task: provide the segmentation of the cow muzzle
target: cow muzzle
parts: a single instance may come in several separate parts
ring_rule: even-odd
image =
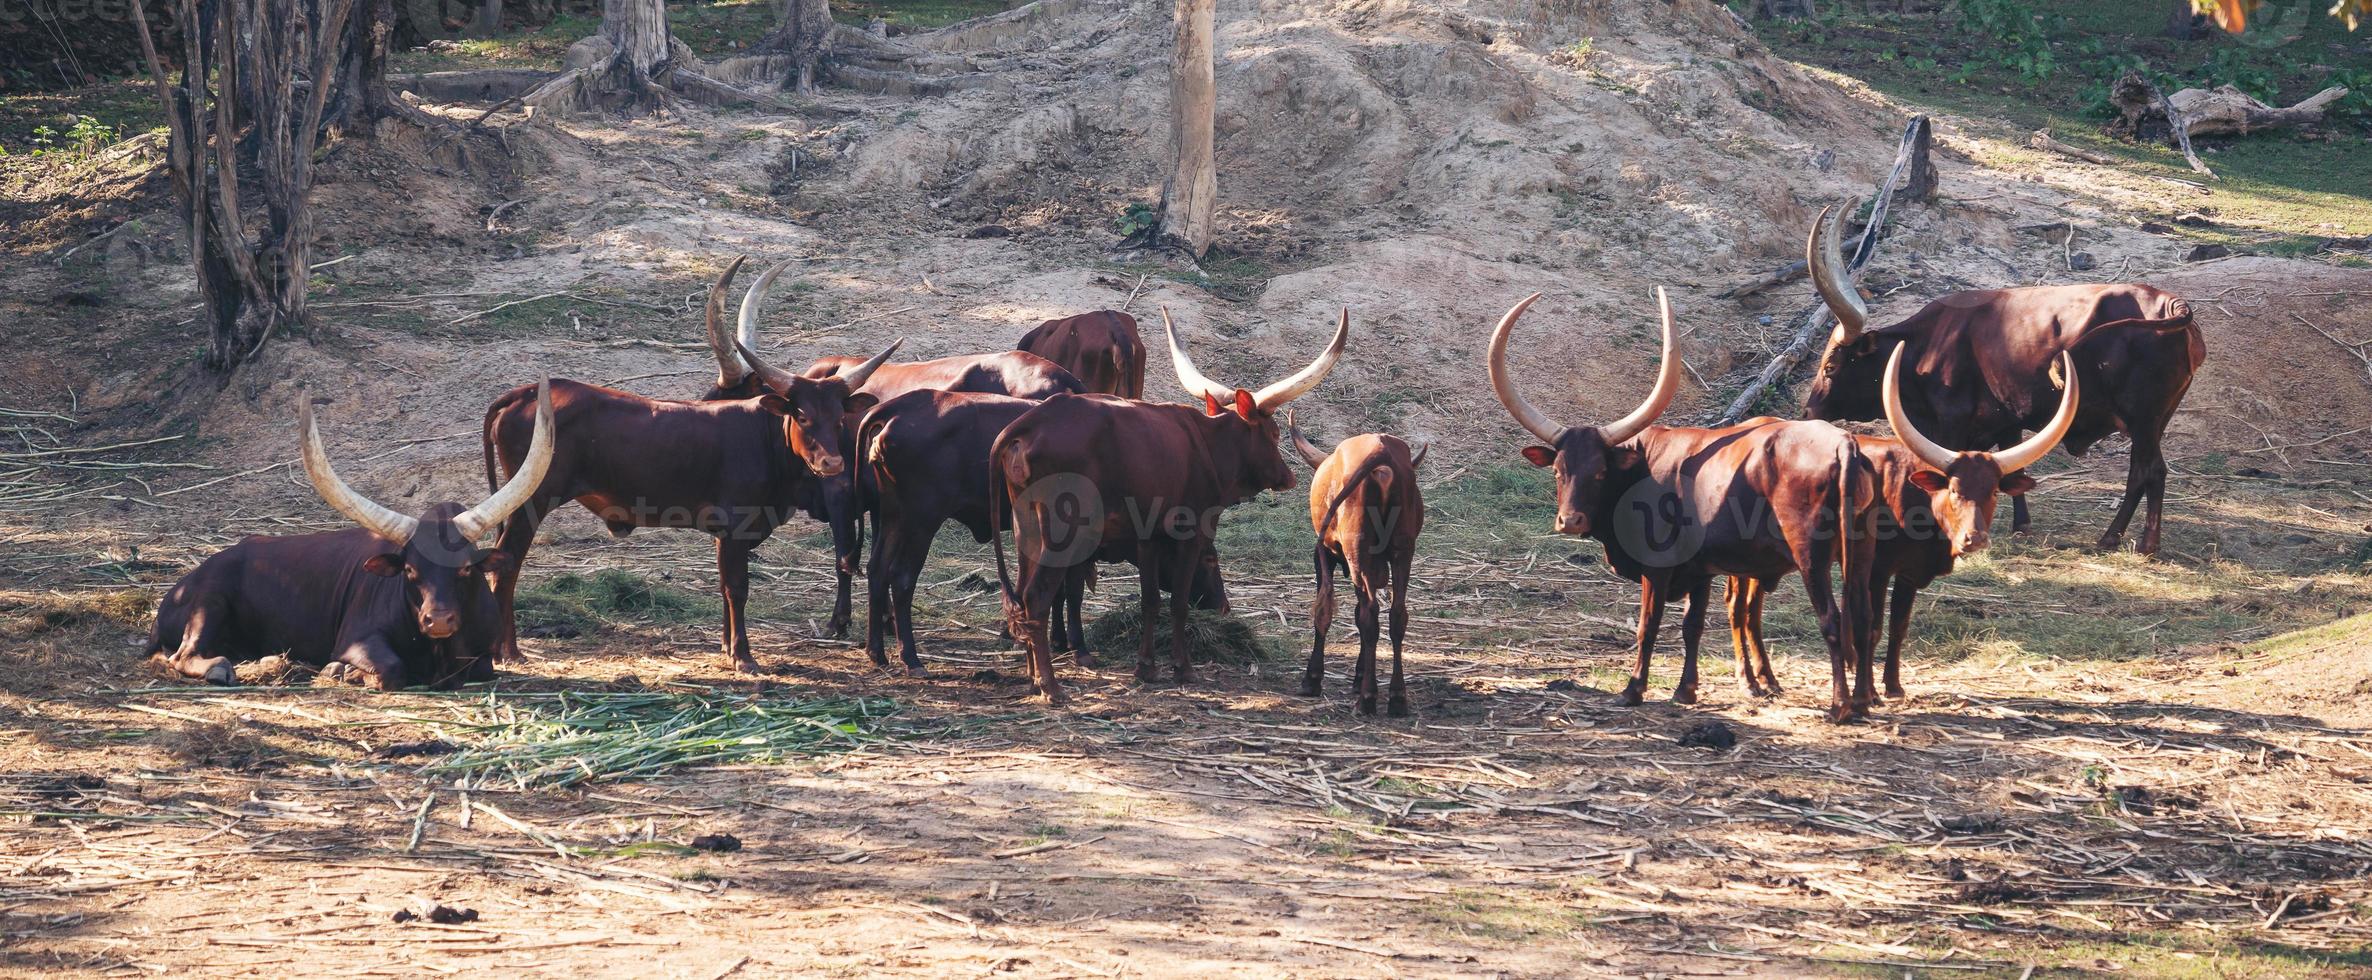
[[[1953,556],[1957,558],[1984,551],[1989,546],[1989,535],[1984,530],[1980,529],[1954,536],[1952,543]]]
[[[1557,533],[1573,535],[1589,534],[1590,524],[1587,515],[1560,513],[1556,519],[1555,526]]]
[[[458,616],[450,613],[429,613],[421,616],[420,628],[423,634],[432,639],[442,640],[452,638],[459,630]]]
[[[810,466],[819,476],[828,477],[835,477],[841,475],[845,469],[845,463],[839,455],[835,454],[827,456],[820,456],[810,462]]]

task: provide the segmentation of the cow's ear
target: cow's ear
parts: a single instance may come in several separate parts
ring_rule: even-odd
[[[1553,450],[1547,447],[1538,445],[1525,446],[1521,451],[1524,458],[1535,466],[1545,468],[1554,464],[1555,454]]]
[[[1238,388],[1234,396],[1234,411],[1243,419],[1250,421],[1257,407],[1254,397],[1249,391]]]
[[[512,557],[508,552],[490,549],[481,549],[474,553],[471,563],[462,569],[462,574],[466,576],[484,575],[491,576],[499,576],[507,573],[511,567]]]
[[[392,577],[402,573],[404,562],[401,553],[382,553],[371,556],[362,563],[363,570],[371,574],[384,577]]]
[[[1920,469],[1914,471],[1909,477],[1909,482],[1921,490],[1931,494],[1942,492],[1948,485],[1948,478],[1943,474],[1934,470]]]
[[[1221,414],[1222,410],[1216,398],[1206,391],[1204,398],[1204,410],[1207,416],[1215,417]]]
[[[789,416],[792,412],[792,407],[789,401],[781,395],[770,392],[759,397],[760,406],[777,415]]]
[[[1619,445],[1611,448],[1608,454],[1608,470],[1626,470],[1641,466],[1643,459],[1641,452],[1636,448]]]
[[[862,416],[878,405],[879,399],[876,395],[869,393],[858,393],[847,397],[845,404],[845,412],[850,415]]]
[[[2004,476],[1999,483],[1999,492],[2012,495],[2023,495],[2029,493],[2037,484],[2036,480],[2023,471],[2017,471]]]

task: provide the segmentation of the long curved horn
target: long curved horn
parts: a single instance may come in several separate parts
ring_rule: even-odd
[[[494,494],[454,518],[454,525],[466,540],[474,541],[503,524],[513,512],[526,503],[543,481],[555,454],[553,409],[549,395],[549,378],[538,384],[536,414],[528,453],[518,469]]]
[[[1298,454],[1314,470],[1321,466],[1330,454],[1309,441],[1298,428],[1292,412],[1289,409],[1286,425],[1288,435]]]
[[[317,431],[309,393],[300,393],[300,413],[303,436],[301,455],[306,475],[322,499],[350,520],[399,546],[407,544],[417,530],[418,520],[390,510],[355,492],[334,472]]]
[[[1431,443],[1427,442],[1418,446],[1410,461],[1410,466],[1412,470],[1422,464],[1431,447]]]
[[[1286,404],[1306,394],[1320,384],[1336,365],[1346,345],[1350,323],[1347,307],[1341,310],[1337,330],[1328,347],[1308,366],[1288,377],[1264,387],[1254,394],[1254,402],[1261,410],[1272,413]]]
[[[2055,448],[2069,430],[2075,418],[2080,400],[2072,352],[2062,351],[2060,370],[2066,381],[2060,407],[2045,428],[2012,448],[1994,454],[1994,458],[2004,474],[2029,467]]]
[[[708,341],[719,370],[718,388],[736,387],[750,372],[748,365],[740,359],[723,330],[723,321],[727,291],[738,270],[748,260],[745,254],[736,258],[712,285],[706,301],[705,314]]]
[[[1518,423],[1542,442],[1554,445],[1567,427],[1553,421],[1539,411],[1515,389],[1505,362],[1507,341],[1515,322],[1543,294],[1535,293],[1516,303],[1502,318],[1494,328],[1487,351],[1486,364],[1487,373],[1494,392],[1503,406]]]
[[[1685,368],[1678,346],[1676,325],[1665,289],[1659,285],[1656,290],[1662,326],[1662,359],[1656,385],[1642,404],[1629,414],[1613,423],[1601,427],[1601,432],[1608,445],[1620,444],[1636,436],[1662,414],[1681,389]]]
[[[758,346],[757,328],[766,295],[777,277],[791,264],[789,259],[767,269],[746,291],[739,307],[736,337],[739,345],[753,349]]]
[[[1191,360],[1178,340],[1168,308],[1164,304],[1161,311],[1174,371],[1181,388],[1192,398],[1200,399],[1207,396],[1223,403],[1232,403],[1234,389],[1214,382],[1201,373]]]
[[[1902,408],[1900,393],[1900,367],[1906,345],[1897,345],[1890,357],[1882,385],[1882,399],[1887,419],[1894,429],[1896,438],[1928,466],[1939,471],[1945,470],[1959,454],[1934,443],[1917,430]]]
[[[1830,342],[1838,344],[1850,342],[1860,336],[1866,327],[1868,310],[1844,268],[1845,264],[1838,244],[1847,210],[1833,205],[1824,209],[1814,226],[1807,243],[1806,258],[1808,271],[1817,291],[1828,308],[1837,318],[1839,324]]]
[[[852,369],[837,375],[847,383],[852,393],[863,387],[873,373],[886,362],[902,346],[904,338],[899,338],[878,355]]]

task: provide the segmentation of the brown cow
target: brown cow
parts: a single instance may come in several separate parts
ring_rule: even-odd
[[[1007,427],[991,449],[999,497],[991,502],[992,521],[1012,513],[1020,583],[1006,573],[1001,536],[995,538],[1009,627],[1027,647],[1030,673],[1037,691],[1054,704],[1063,702],[1047,635],[1048,610],[1089,560],[1132,560],[1139,569],[1140,607],[1146,628],[1140,642],[1137,676],[1147,683],[1157,679],[1151,630],[1163,582],[1189,583],[1224,509],[1268,490],[1290,489],[1294,479],[1279,451],[1275,411],[1314,388],[1334,367],[1348,338],[1349,320],[1345,309],[1330,346],[1308,367],[1257,392],[1217,385],[1197,371],[1170,329],[1171,360],[1182,388],[1203,401],[1201,407],[1151,403],[1102,395],[1068,395],[1051,398]],[[1171,590],[1172,648],[1176,680],[1191,683],[1193,674],[1184,637],[1189,588]]]
[[[1886,698],[1899,699],[1906,695],[1899,678],[1899,658],[1919,591],[1953,570],[1957,559],[1986,549],[1998,494],[2025,494],[2037,484],[2025,470],[2048,453],[2076,419],[2080,389],[2063,353],[2061,375],[2070,379],[2057,412],[2041,432],[2004,453],[1955,452],[1941,448],[1920,433],[1904,411],[1899,390],[1901,346],[1892,357],[1883,393],[1887,417],[1901,438],[1855,435],[1856,447],[1873,468],[1886,507],[1879,512],[1869,587],[1871,620],[1856,649],[1865,655],[1875,655],[1879,609],[1888,611],[1883,687]],[[1761,607],[1775,581],[1732,577],[1728,584],[1729,616],[1741,688],[1750,695],[1777,694],[1780,689],[1761,635]]]
[[[1391,435],[1365,434],[1348,437],[1329,454],[1308,441],[1288,417],[1287,431],[1297,452],[1313,470],[1310,489],[1310,514],[1317,541],[1314,554],[1316,593],[1312,606],[1313,644],[1300,693],[1311,696],[1320,694],[1326,636],[1335,614],[1333,574],[1338,567],[1349,577],[1356,599],[1355,618],[1360,634],[1360,653],[1353,672],[1359,713],[1374,715],[1378,699],[1377,650],[1381,593],[1388,589],[1390,604],[1389,632],[1394,656],[1387,713],[1397,718],[1409,714],[1402,669],[1402,650],[1406,627],[1406,591],[1410,568],[1425,511],[1414,473],[1426,450],[1411,452],[1405,441]]]
[[[2024,429],[2044,425],[2056,400],[2052,365],[2069,353],[2084,390],[2091,393],[2061,445],[2078,457],[2110,432],[2125,432],[2132,444],[2124,497],[2098,547],[2117,548],[2139,501],[2148,503],[2140,553],[2158,552],[2166,474],[2163,435],[2207,350],[2184,300],[2141,284],[2075,284],[1956,292],[1936,299],[1904,321],[1878,329],[1867,329],[1868,310],[1845,271],[1838,244],[1845,209],[1830,209],[1816,223],[1807,243],[1807,260],[1816,288],[1838,320],[1806,397],[1806,414],[1829,421],[1877,419],[1885,368],[1896,350],[1907,348],[1918,387],[1904,408],[1923,431],[1948,446],[1977,450],[2018,445]],[[2030,523],[2024,496],[2014,493],[2013,530],[2024,531]]]
[[[293,536],[251,536],[210,557],[181,579],[161,600],[147,651],[186,676],[224,685],[233,682],[233,663],[282,652],[294,661],[319,667],[338,662],[360,670],[368,686],[387,691],[418,682],[446,687],[461,679],[488,679],[502,624],[487,578],[512,563],[511,555],[477,548],[476,542],[521,506],[553,457],[553,418],[548,397],[539,394],[531,445],[519,473],[475,507],[438,502],[413,518],[392,511],[350,489],[333,470],[316,428],[310,396],[300,396],[303,469],[320,496],[359,528]]]
[[[801,481],[836,476],[844,470],[842,425],[857,387],[898,349],[895,343],[864,365],[831,380],[807,379],[770,369],[745,348],[739,349],[766,393],[746,399],[698,402],[666,401],[575,382],[554,382],[553,397],[561,431],[555,459],[530,501],[510,516],[497,545],[523,566],[537,526],[550,511],[573,499],[600,517],[614,536],[623,537],[638,527],[692,528],[716,537],[724,620],[723,649],[741,671],[755,672],[743,612],[747,592],[749,552],[794,516]],[[493,481],[497,459],[514,470],[524,453],[524,402],[528,388],[501,395],[485,413],[483,444],[488,479]],[[515,623],[516,566],[498,580],[498,596],[506,624]],[[501,652],[515,656],[515,634]]]
[[[1658,289],[1665,350],[1657,385],[1640,408],[1607,427],[1568,427],[1548,419],[1517,392],[1505,367],[1505,349],[1513,324],[1540,294],[1519,301],[1493,331],[1486,364],[1496,395],[1516,421],[1547,445],[1524,448],[1526,460],[1556,472],[1558,532],[1590,535],[1603,544],[1611,568],[1642,586],[1635,671],[1617,703],[1640,704],[1664,604],[1679,595],[1689,597],[1682,630],[1686,656],[1673,701],[1692,704],[1696,697],[1696,657],[1712,581],[1717,576],[1773,577],[1793,570],[1802,572],[1832,658],[1832,721],[1866,715],[1871,678],[1867,658],[1857,658],[1854,644],[1867,620],[1867,581],[1876,496],[1872,471],[1843,432],[1823,423],[1786,422],[1707,429],[1652,425],[1678,392],[1684,371],[1668,301]],[[1830,565],[1838,565],[1841,581],[1832,589]],[[1845,670],[1857,669],[1849,690]]]
[[[1024,335],[1015,348],[1041,356],[1065,368],[1085,385],[1088,391],[1135,399],[1143,398],[1146,353],[1135,318],[1114,310],[1100,310],[1064,318],[1047,320]]]

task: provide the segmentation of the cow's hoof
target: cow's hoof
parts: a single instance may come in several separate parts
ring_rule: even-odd
[[[1774,698],[1784,694],[1783,689],[1779,683],[1774,679],[1766,677],[1764,685],[1767,695]]]
[[[1030,700],[1034,703],[1049,707],[1059,708],[1068,704],[1068,697],[1059,690],[1047,691],[1042,689],[1032,695]]]
[[[734,669],[740,673],[754,675],[764,674],[764,670],[754,658],[746,656],[734,658]]]
[[[2114,552],[2121,548],[2122,536],[2118,534],[2105,534],[2094,543],[2097,550],[2108,552]]]
[[[1406,717],[1410,715],[1410,706],[1405,697],[1395,697],[1388,702],[1387,713],[1390,717]]]
[[[1866,709],[1844,704],[1832,704],[1826,714],[1826,718],[1830,723],[1841,724],[1853,723],[1866,719],[1867,715]]]
[[[1643,702],[1643,692],[1637,688],[1627,688],[1612,699],[1612,703],[1617,706],[1628,707],[1640,706]]]
[[[1903,688],[1898,685],[1889,685],[1885,692],[1885,698],[1890,701],[1903,701],[1908,699],[1907,693]]]
[[[1675,689],[1671,699],[1674,704],[1696,704],[1698,700],[1698,695],[1694,686],[1683,686]]]
[[[825,629],[828,636],[833,639],[847,639],[850,627],[849,621],[844,620],[835,620],[827,623]]]
[[[1101,666],[1100,660],[1091,653],[1083,649],[1074,654],[1074,662],[1083,669],[1097,668]]]
[[[1158,668],[1150,664],[1141,664],[1135,672],[1135,677],[1138,682],[1148,685],[1158,683],[1160,679],[1160,674]]]
[[[1176,672],[1175,680],[1178,685],[1190,685],[1196,683],[1197,679],[1194,671],[1190,668],[1179,668]]]
[[[1305,679],[1299,689],[1299,695],[1307,697],[1315,697],[1321,694],[1321,683],[1314,679]]]
[[[206,683],[221,686],[234,686],[236,682],[235,671],[232,664],[226,660],[219,660],[204,671],[203,679]]]
[[[1369,697],[1358,699],[1357,708],[1359,714],[1365,716],[1374,716],[1377,711],[1376,699]]]
[[[926,678],[930,676],[927,667],[920,663],[916,663],[904,666],[904,676],[911,678]]]

